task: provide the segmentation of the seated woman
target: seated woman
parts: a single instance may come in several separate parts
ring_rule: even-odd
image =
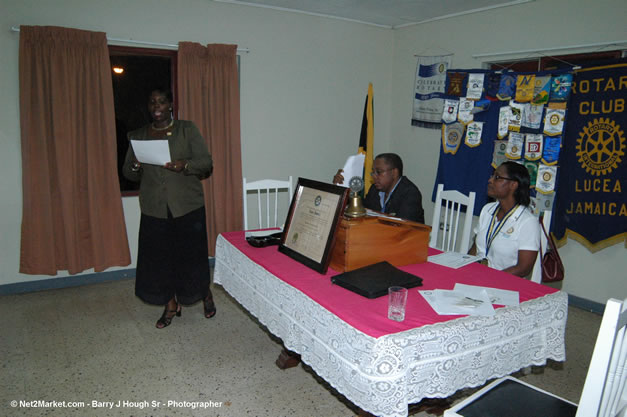
[[[540,228],[538,219],[532,214],[529,207],[530,201],[530,179],[528,171],[524,166],[512,161],[507,161],[500,165],[488,181],[487,194],[497,201],[485,205],[480,214],[479,222],[474,230],[476,234],[475,242],[469,252],[487,259],[488,266],[522,277],[528,276],[532,271],[540,245]]]
[[[403,161],[396,153],[384,153],[377,156],[374,160],[372,172],[373,183],[368,192],[363,202],[365,208],[408,220],[424,224],[424,211],[422,205],[422,197],[418,187],[403,174]],[[343,183],[344,179],[341,168],[333,178],[333,184]]]

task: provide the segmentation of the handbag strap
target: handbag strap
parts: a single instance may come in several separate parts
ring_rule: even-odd
[[[546,238],[547,238],[548,246],[547,250],[550,248],[555,254],[560,264],[562,264],[562,261],[553,238],[550,234],[548,234],[544,226],[542,219],[539,220],[540,224]],[[542,252],[542,246],[540,242],[540,249]]]

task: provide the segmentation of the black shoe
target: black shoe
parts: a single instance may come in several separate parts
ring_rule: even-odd
[[[203,300],[204,312],[205,318],[209,319],[210,318],[214,317],[217,311],[212,297],[209,296],[204,299]]]
[[[174,316],[180,317],[182,313],[181,305],[177,304],[176,310],[168,310],[168,305],[166,305],[165,309],[162,315],[158,321],[157,320],[156,326],[158,329],[162,329],[170,325],[172,320]]]

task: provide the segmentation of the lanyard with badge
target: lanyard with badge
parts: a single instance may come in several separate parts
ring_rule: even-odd
[[[486,233],[486,251],[485,256],[487,257],[489,251],[492,243],[495,238],[503,227],[507,221],[515,212],[519,205],[517,204],[508,211],[503,218],[499,222],[497,219],[497,214],[500,208],[500,205],[496,207],[491,219],[489,227]]]

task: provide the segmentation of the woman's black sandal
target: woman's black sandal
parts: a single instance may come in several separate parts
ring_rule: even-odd
[[[206,297],[203,301],[205,319],[206,318],[208,319],[214,317],[217,311],[212,297]]]
[[[162,329],[170,325],[174,316],[180,317],[182,313],[181,305],[177,304],[177,310],[168,310],[168,305],[166,305],[165,309],[160,319],[157,321],[156,326],[158,329]]]

